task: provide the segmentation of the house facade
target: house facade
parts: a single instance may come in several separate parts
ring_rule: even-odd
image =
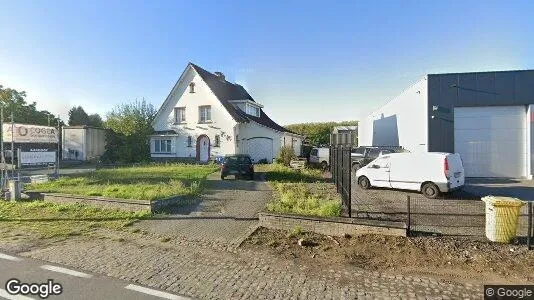
[[[211,73],[192,63],[189,63],[160,108],[153,122],[154,133],[150,138],[151,157],[155,160],[195,160],[203,163],[228,154],[248,154],[257,162],[264,160],[271,163],[284,145],[292,147],[296,155],[300,155],[303,137],[291,132],[270,119],[264,111],[262,105],[255,101],[245,89],[240,85],[227,81],[224,75],[219,72]]]
[[[483,177],[534,178],[534,70],[519,70],[507,71],[437,74],[429,74],[360,122],[359,127],[359,144],[377,146],[401,146],[412,152],[455,152],[461,154],[467,177]]]

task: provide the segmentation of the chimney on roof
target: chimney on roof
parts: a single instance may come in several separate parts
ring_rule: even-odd
[[[213,73],[220,79],[220,80],[225,81],[225,75],[221,72],[217,72],[219,71]]]

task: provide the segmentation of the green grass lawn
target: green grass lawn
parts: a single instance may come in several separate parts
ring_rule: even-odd
[[[19,235],[22,239],[29,235],[36,235],[40,238],[64,237],[84,234],[98,228],[119,229],[127,226],[140,219],[151,217],[149,212],[132,212],[101,208],[80,204],[56,204],[40,201],[24,202],[9,202],[0,200],[0,237],[10,236],[16,239]]]
[[[100,169],[93,172],[62,177],[56,180],[45,183],[25,185],[25,191],[33,191],[91,196],[101,196],[125,199],[154,200],[179,195],[195,195],[201,192],[202,184],[206,177],[219,168],[215,165],[160,164],[135,167],[130,167],[110,169]]]
[[[271,212],[313,216],[330,217],[340,216],[341,210],[341,201],[335,191],[335,186],[324,179],[320,170],[307,168],[299,171],[294,170],[288,167],[278,164],[271,164],[269,165],[258,165],[255,169],[256,172],[265,172],[267,179],[276,192],[276,197],[267,204],[267,210]]]

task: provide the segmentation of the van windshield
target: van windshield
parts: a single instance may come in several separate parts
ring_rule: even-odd
[[[318,149],[312,149],[310,154],[314,156],[317,156],[318,152]]]

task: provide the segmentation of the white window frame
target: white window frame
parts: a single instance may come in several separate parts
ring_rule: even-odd
[[[211,107],[210,105],[206,105],[204,106],[199,106],[198,111],[199,109],[199,119],[198,123],[207,123],[212,121],[211,116]]]
[[[167,154],[172,152],[172,140],[170,139],[155,139],[154,142],[154,153],[163,154]]]
[[[245,112],[250,115],[258,117],[260,117],[260,108],[258,107],[247,103],[245,106]]]
[[[186,121],[186,108],[184,107],[175,107],[174,110],[174,118],[175,124],[185,123]]]

